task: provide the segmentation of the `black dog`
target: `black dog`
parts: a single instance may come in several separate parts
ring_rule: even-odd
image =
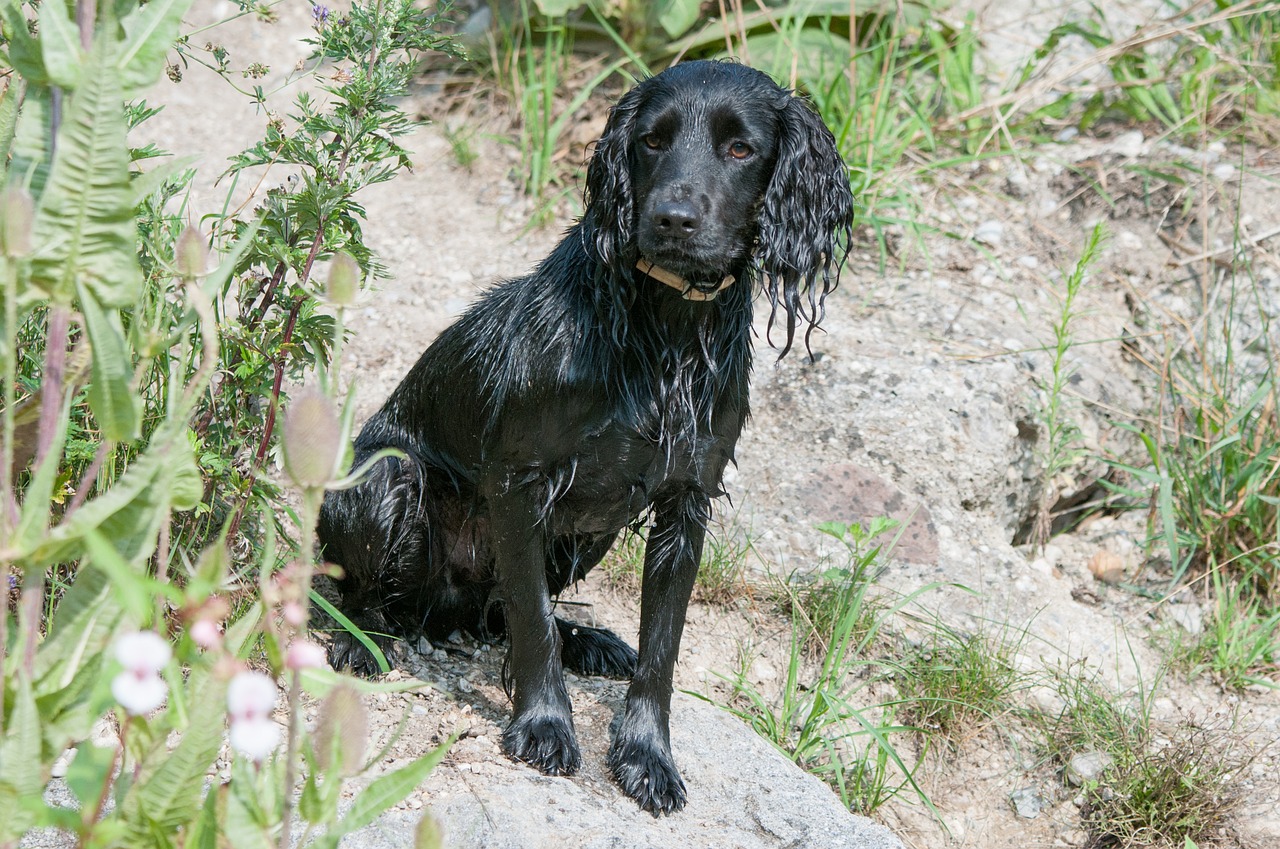
[[[502,739],[505,752],[549,774],[572,774],[581,762],[562,670],[631,678],[624,718],[608,755],[611,771],[625,792],[654,814],[679,810],[687,797],[670,749],[668,722],[674,667],[711,507],[748,412],[753,290],[758,283],[785,322],[785,355],[800,319],[811,331],[822,316],[823,299],[836,283],[851,229],[852,200],[848,177],[831,135],[808,105],[759,72],[737,64],[701,61],[678,65],[636,86],[614,108],[588,167],[585,215],[532,275],[495,286],[433,343],[357,438],[356,462],[389,445],[408,457],[380,461],[363,484],[327,496],[318,529],[326,558],[343,566],[342,608],[362,629],[443,638],[456,629],[510,636],[508,667],[515,713]],[[611,632],[568,623],[554,616],[554,597],[598,563],[623,528],[650,522],[644,568],[638,655]],[[339,634],[329,652],[334,666],[372,673],[372,658],[350,635]]]

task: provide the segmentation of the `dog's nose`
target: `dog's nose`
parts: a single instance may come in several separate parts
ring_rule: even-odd
[[[652,212],[652,222],[655,230],[662,235],[680,239],[690,238],[699,230],[701,223],[698,210],[688,202],[680,201],[672,201],[657,205]]]

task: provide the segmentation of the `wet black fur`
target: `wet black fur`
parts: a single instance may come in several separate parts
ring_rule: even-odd
[[[364,629],[440,640],[455,630],[510,637],[508,665],[514,712],[502,741],[506,753],[552,775],[572,773],[581,763],[561,669],[631,679],[626,708],[607,760],[623,790],[655,815],[683,807],[686,793],[671,754],[668,723],[673,671],[710,510],[748,411],[753,290],[760,286],[785,330],[784,355],[800,322],[811,331],[822,317],[823,299],[835,285],[851,225],[852,201],[847,175],[831,135],[808,105],[759,72],[732,63],[688,62],[638,84],[614,107],[588,167],[585,215],[531,275],[494,286],[431,345],[356,440],[356,464],[388,445],[403,451],[406,459],[383,459],[359,486],[327,495],[319,529],[326,559],[343,566],[342,610]],[[648,521],[638,654],[610,631],[570,624],[554,616],[554,597],[597,564],[623,528]],[[731,273],[737,280],[712,301],[698,302],[634,269],[641,256],[707,291]],[[375,669],[365,648],[341,633],[329,650],[332,664],[369,675]]]

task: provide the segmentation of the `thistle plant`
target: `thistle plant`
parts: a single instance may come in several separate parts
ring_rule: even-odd
[[[359,724],[358,684],[330,672],[307,630],[315,518],[326,487],[338,485],[350,438],[351,398],[336,397],[344,307],[377,263],[362,241],[355,190],[394,175],[407,160],[393,138],[409,124],[389,99],[406,83],[414,51],[439,42],[430,19],[404,0],[357,5],[341,20],[319,16],[314,43],[326,61],[353,63],[335,87],[333,111],[303,108],[297,133],[276,126],[232,171],[264,156],[301,170],[300,190],[270,192],[250,218],[190,227],[166,207],[190,177],[174,170],[137,171],[156,151],[129,151],[128,128],[153,113],[131,99],[159,79],[191,0],[43,3],[0,2],[0,59],[13,70],[0,97],[0,184],[0,571],[20,592],[16,623],[10,623],[10,598],[0,608],[0,845],[15,845],[29,828],[55,827],[72,834],[78,846],[331,846],[410,793],[441,758],[447,745],[371,782],[339,820],[345,778],[365,769],[363,748],[339,743],[335,722]],[[42,801],[54,761],[75,745],[65,781],[78,806],[65,809]],[[274,493],[298,489],[300,540],[277,538]],[[248,562],[231,557],[237,516],[252,516],[264,535]],[[314,741],[303,736],[298,717],[305,692],[344,707],[323,713]],[[277,481],[270,466],[277,408],[285,409],[284,477]],[[285,405],[281,383],[318,367],[314,390]],[[244,445],[253,445],[254,464],[228,486],[219,472]],[[349,258],[331,261],[330,301],[322,302],[314,271],[341,251]],[[234,751],[228,780],[211,771],[225,739]],[[233,401],[265,412],[251,423],[225,418]],[[93,726],[117,731],[112,745],[90,743]],[[246,309],[230,321],[233,298]]]

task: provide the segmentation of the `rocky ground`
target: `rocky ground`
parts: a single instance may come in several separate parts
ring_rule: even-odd
[[[922,594],[917,607],[966,634],[1025,629],[1018,663],[1029,672],[1078,661],[1121,691],[1158,682],[1152,704],[1158,722],[1203,721],[1229,713],[1241,744],[1261,751],[1241,783],[1246,805],[1222,838],[1224,846],[1280,846],[1280,783],[1274,750],[1260,750],[1280,733],[1280,698],[1272,691],[1225,692],[1203,678],[1161,677],[1161,629],[1200,627],[1199,606],[1190,596],[1162,604],[1095,578],[1087,564],[1103,552],[1131,584],[1156,586],[1160,576],[1144,555],[1144,515],[1097,516],[1038,550],[1022,541],[1042,495],[1043,424],[1038,412],[1065,269],[1073,265],[1093,223],[1104,218],[1111,234],[1084,290],[1071,356],[1070,407],[1088,451],[1127,450],[1115,423],[1131,420],[1153,397],[1161,342],[1152,329],[1175,318],[1194,321],[1204,297],[1197,254],[1229,244],[1233,225],[1270,233],[1280,220],[1279,162],[1272,151],[1180,148],[1139,130],[1080,138],[944,174],[919,189],[925,235],[892,234],[895,252],[885,264],[869,242],[855,250],[809,360],[794,354],[775,364],[761,336],[753,388],[753,419],[740,445],[719,532],[751,538],[750,579],[815,571],[841,555],[813,525],[891,515],[907,525],[877,586],[887,597],[938,582],[965,586]],[[891,839],[845,816],[821,786],[779,766],[746,728],[687,697],[677,707],[675,746],[690,786],[690,808],[679,816],[655,822],[631,809],[604,775],[603,756],[624,685],[590,680],[570,683],[584,744],[584,773],[572,779],[545,779],[502,758],[496,745],[507,710],[495,648],[466,644],[404,648],[395,676],[414,676],[433,686],[413,695],[371,697],[373,744],[389,742],[406,710],[411,718],[388,752],[388,764],[419,754],[456,729],[466,733],[428,783],[385,823],[389,829],[421,808],[433,810],[457,846],[734,846],[890,846]],[[434,336],[493,280],[524,273],[548,251],[573,214],[567,201],[548,229],[528,229],[532,206],[515,188],[519,158],[497,116],[453,113],[411,135],[414,172],[369,191],[367,236],[393,273],[352,316],[346,373],[357,382],[362,416],[374,410]],[[946,827],[916,803],[890,803],[876,815],[906,846],[1029,847],[1084,845],[1079,811],[1053,767],[996,725],[926,759],[920,776]],[[779,687],[789,626],[759,591],[744,590],[728,604],[693,605],[676,686],[724,698],[717,676],[747,664],[758,687]],[[145,129],[170,147],[199,146],[209,175],[262,130],[265,119],[226,86],[194,74],[156,94],[167,110]],[[306,54],[295,38],[306,28],[305,11],[291,10],[275,25],[230,29],[236,62],[267,61],[285,68]],[[578,614],[608,624],[633,641],[639,616],[635,596],[594,575],[577,590]],[[1280,305],[1280,267],[1265,240],[1253,251],[1259,292]],[[1086,459],[1052,482],[1049,502],[1087,489],[1103,467]],[[460,167],[441,129],[467,125],[479,158],[468,168]],[[1009,795],[1031,787],[1045,799],[1034,819],[1015,814]],[[221,206],[221,190],[207,185],[194,196],[192,219]],[[423,114],[442,115],[438,92],[425,86],[408,105]],[[1179,168],[1186,184],[1150,183],[1142,169]],[[1026,704],[1053,709],[1055,695],[1043,686],[1025,691]],[[521,819],[530,825],[526,843],[503,842],[497,837]],[[592,832],[583,822],[616,823],[616,833]],[[352,846],[383,846],[371,832]]]

